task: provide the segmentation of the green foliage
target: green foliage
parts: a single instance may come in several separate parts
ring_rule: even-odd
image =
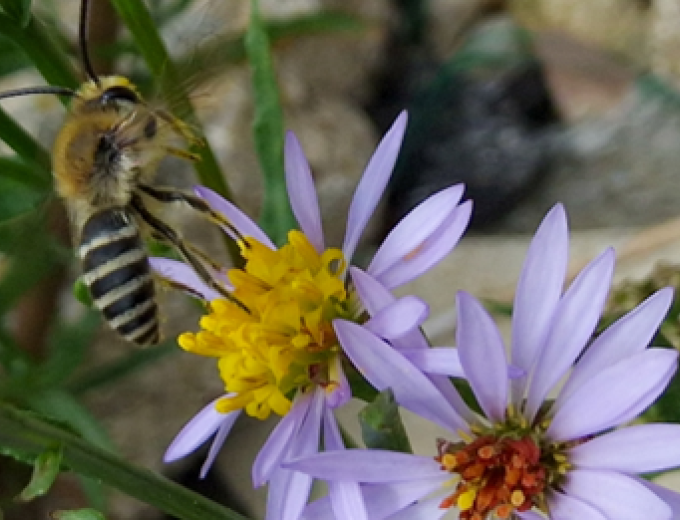
[[[47,493],[59,473],[63,455],[60,447],[53,449],[49,449],[40,454],[36,459],[33,465],[33,473],[29,483],[17,498],[17,500],[25,502],[32,500]]]
[[[36,457],[56,444],[62,446],[64,464],[76,472],[94,477],[109,485],[150,504],[169,514],[174,515],[185,520],[246,520],[246,518],[147,470],[135,467],[106,451],[72,433],[33,413],[29,413],[0,404],[0,445],[6,450],[11,450]]]
[[[389,450],[407,453],[413,452],[409,440],[399,413],[398,407],[391,389],[387,389],[379,394],[372,403],[365,406],[359,413],[359,420],[361,427],[363,440],[368,448]]]
[[[20,28],[26,28],[31,18],[31,6],[32,0],[1,0],[0,5],[5,13],[12,19],[19,24]]]
[[[265,191],[261,225],[263,229],[271,238],[274,243],[281,244],[286,241],[288,232],[296,226],[286,191],[283,163],[283,119],[276,80],[269,48],[268,38],[259,15],[258,0],[252,0],[250,25],[246,37],[246,49],[252,71],[252,80],[255,103],[255,116],[253,127],[256,148],[265,181]]]
[[[80,510],[61,511],[57,511],[51,514],[53,520],[106,520],[104,515],[98,511],[91,509],[78,509]]]

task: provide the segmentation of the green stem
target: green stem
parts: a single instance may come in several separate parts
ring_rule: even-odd
[[[53,85],[72,88],[77,88],[79,84],[78,75],[69,62],[65,51],[36,18],[32,17],[26,27],[22,28],[18,23],[6,14],[0,13],[0,33],[10,39],[25,52],[47,82]]]
[[[60,445],[63,449],[63,462],[78,473],[100,481],[182,520],[246,520],[248,519],[148,470],[136,467],[124,462],[108,452],[100,449],[84,441],[75,435],[40,419],[36,415],[18,410],[6,405],[0,404],[0,447],[35,457],[47,450]]]
[[[36,165],[39,171],[37,172],[43,181],[51,178],[51,161],[50,156],[46,149],[40,145],[37,141],[8,115],[5,111],[0,108],[0,138],[13,150],[26,161]]]
[[[66,56],[65,52],[49,34],[37,19],[31,18],[24,28],[7,14],[0,13],[0,33],[12,40],[30,59],[49,84],[67,87],[76,88],[78,84],[77,76]],[[42,177],[51,178],[51,163],[49,153],[19,125],[0,108],[0,138],[10,146],[18,155],[38,166]]]

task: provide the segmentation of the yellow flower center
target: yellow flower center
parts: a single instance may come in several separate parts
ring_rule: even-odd
[[[229,278],[234,287],[233,295],[244,307],[225,299],[211,301],[209,313],[200,320],[201,332],[182,334],[179,339],[180,346],[186,350],[201,355],[217,357],[221,377],[228,392],[237,395],[219,400],[217,408],[222,414],[243,408],[249,415],[262,419],[267,418],[272,411],[283,416],[289,411],[295,390],[317,385],[330,389],[334,387],[330,366],[340,350],[332,325],[333,319],[350,317],[348,295],[343,281],[346,264],[340,249],[329,248],[320,255],[301,231],[290,231],[287,244],[275,251],[248,236],[240,246],[246,264],[244,268],[229,270]]]

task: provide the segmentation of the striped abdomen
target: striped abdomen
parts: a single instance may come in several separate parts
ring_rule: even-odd
[[[155,287],[143,242],[133,219],[124,208],[115,207],[103,210],[91,215],[82,228],[78,253],[82,263],[83,272],[82,279],[89,288],[95,305],[103,314],[109,325],[128,341],[141,345],[156,344],[159,340],[158,308],[155,299]]]

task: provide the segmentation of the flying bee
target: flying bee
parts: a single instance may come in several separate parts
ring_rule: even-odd
[[[66,203],[74,226],[77,251],[82,267],[82,280],[89,289],[95,306],[100,310],[111,328],[128,341],[140,345],[157,344],[160,338],[156,289],[143,239],[146,234],[172,245],[206,283],[229,299],[234,299],[210,273],[218,267],[203,253],[182,239],[179,233],[150,210],[148,203],[184,203],[215,224],[231,227],[224,217],[212,210],[202,199],[170,187],[154,186],[153,181],[159,161],[170,154],[191,161],[198,158],[186,149],[176,147],[178,142],[197,144],[201,142],[187,124],[166,112],[147,105],[131,82],[123,76],[96,76],[89,58],[86,46],[89,0],[83,0],[80,13],[79,42],[84,69],[89,79],[76,90],[60,87],[35,87],[0,93],[0,98],[32,94],[52,94],[71,97],[68,115],[55,140],[52,157],[52,166],[56,190]]]

